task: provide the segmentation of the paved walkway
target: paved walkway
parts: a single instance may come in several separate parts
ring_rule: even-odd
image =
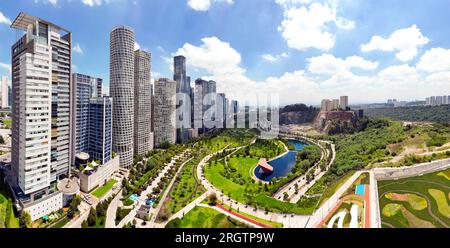
[[[137,211],[142,204],[147,199],[147,195],[153,192],[153,190],[157,187],[159,183],[166,174],[175,164],[176,160],[184,156],[188,150],[186,150],[182,153],[173,157],[170,163],[166,165],[163,169],[147,188],[147,189],[140,194],[139,199],[133,206],[133,208],[130,212],[117,226],[117,227],[121,228],[126,224],[132,222],[135,218]],[[155,209],[152,209],[152,210],[151,214],[155,215]]]
[[[197,174],[203,186],[212,193],[215,193],[219,199],[225,204],[230,205],[235,209],[239,209],[241,212],[258,217],[259,218],[271,221],[278,222],[282,223],[284,227],[289,228],[304,228],[308,220],[309,216],[295,215],[271,212],[267,212],[261,209],[256,208],[252,206],[248,206],[233,200],[221,193],[221,191],[213,186],[209,181],[205,179],[203,172],[204,165],[218,152],[207,156],[201,161],[197,167]],[[239,149],[243,147],[238,148],[233,149]]]

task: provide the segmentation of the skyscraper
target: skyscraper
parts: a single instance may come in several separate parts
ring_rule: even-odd
[[[7,76],[3,76],[2,78],[1,93],[1,108],[6,108],[10,107],[9,102],[9,94],[10,82]]]
[[[70,136],[72,112],[70,107],[71,65],[71,33],[65,29],[49,22],[22,12],[18,16],[10,27],[26,32],[12,47],[12,88],[13,100],[12,117],[13,121],[12,132],[12,183],[12,187],[22,192],[14,192],[19,199],[23,208],[27,209],[33,220],[62,208],[62,196],[52,187],[61,176],[66,176],[69,171],[69,155],[71,151]]]
[[[153,149],[153,143],[151,131],[151,112],[152,108],[151,103],[151,69],[151,53],[144,51],[138,49],[135,53],[135,71],[134,78],[135,82],[134,103],[134,151],[136,155],[145,155],[149,150]]]
[[[134,75],[135,71],[134,67],[135,59],[134,47],[135,41],[135,33],[131,28],[124,26],[118,26],[111,31],[110,38],[110,94],[114,101],[113,118],[113,150],[119,154],[120,158],[120,165],[125,168],[128,168],[132,165],[134,152],[133,142],[134,138],[134,96],[135,92],[134,85]]]
[[[342,110],[346,110],[348,106],[348,96],[341,96],[340,99],[340,107]]]
[[[71,163],[74,164],[75,160],[75,156],[81,152],[88,152],[89,148],[89,125],[90,102],[91,98],[102,97],[102,79],[93,77],[86,75],[75,73],[72,76],[72,98],[71,102],[75,117],[72,130],[73,134],[72,145],[74,149],[71,155]]]
[[[98,97],[94,98],[91,98],[89,104],[89,116],[88,137],[88,147],[87,151],[93,161],[100,161],[103,165],[108,163],[112,157],[112,121],[113,103],[112,98],[108,97]]]
[[[183,56],[174,56],[174,80],[177,84],[177,123],[179,124],[177,130],[177,143],[184,143],[188,141],[189,137],[189,133],[188,129],[192,126],[191,110],[192,110],[191,96],[190,77],[187,77],[186,72],[186,58]]]
[[[154,84],[154,128],[155,146],[159,147],[166,142],[173,144],[176,142],[176,82],[165,78],[157,80]]]

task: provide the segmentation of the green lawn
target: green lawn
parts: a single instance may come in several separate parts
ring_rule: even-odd
[[[450,227],[450,219],[446,208],[448,208],[448,199],[444,199],[449,196],[450,186],[447,179],[439,175],[442,171],[421,176],[402,179],[395,181],[379,181],[378,183],[380,202],[380,209],[382,213],[382,221],[395,227],[444,227],[443,222]],[[393,197],[393,195],[388,193],[393,193],[401,195],[410,194],[414,194],[424,199],[428,197],[427,208],[419,207],[418,209],[417,204],[410,204],[411,201],[407,201]],[[427,210],[429,205],[432,212],[441,222],[432,217]],[[443,172],[448,173],[450,169]]]
[[[1,182],[0,183],[0,228],[18,228],[20,227],[19,223],[19,219],[14,214],[13,204],[8,190],[5,185]]]
[[[209,208],[201,207],[196,207],[186,214],[181,220],[179,228],[244,228],[248,226],[239,222],[215,210]]]
[[[69,221],[70,223],[70,219],[66,217],[63,218],[56,223],[49,227],[50,228],[63,228]]]
[[[118,181],[111,179],[103,186],[97,189],[93,192],[92,191],[92,195],[98,198],[99,199],[103,197],[107,192],[109,192]]]

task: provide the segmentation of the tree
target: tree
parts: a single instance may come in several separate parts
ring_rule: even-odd
[[[210,204],[210,205],[215,206],[217,203],[217,197],[215,193],[213,193],[208,196],[208,197]]]
[[[23,211],[22,210],[21,215],[19,219],[21,226],[28,228],[31,228],[31,216],[28,211]]]
[[[88,218],[88,225],[91,226],[95,226],[97,222],[97,215],[95,209],[92,207],[91,206]]]
[[[88,228],[88,224],[87,220],[84,220],[82,223],[81,227],[84,228]]]

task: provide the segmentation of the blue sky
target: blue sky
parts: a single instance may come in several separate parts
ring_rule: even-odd
[[[300,102],[318,104],[322,98],[335,98],[341,95],[350,95],[350,103],[383,102],[390,98],[405,100],[421,99],[429,95],[450,94],[450,41],[447,37],[450,32],[449,1],[397,0],[365,1],[349,0],[116,0],[1,0],[0,7],[0,75],[7,75],[10,62],[10,47],[20,34],[8,26],[21,10],[55,23],[72,31],[74,48],[73,63],[75,71],[104,78],[107,83],[109,79],[109,33],[114,26],[124,24],[133,27],[136,32],[136,40],[140,47],[152,52],[153,77],[172,77],[171,66],[171,56],[178,54],[187,55],[188,72],[193,78],[204,77],[218,81],[218,89],[239,100],[247,99],[249,93],[268,94],[278,94],[281,104]]]

